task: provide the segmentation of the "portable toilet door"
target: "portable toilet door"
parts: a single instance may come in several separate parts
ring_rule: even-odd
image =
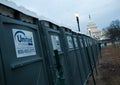
[[[81,34],[79,34],[78,39],[79,37],[79,42],[80,50],[82,57],[81,57],[83,65],[85,66],[83,67],[85,75],[84,76],[84,83],[86,83],[87,77],[88,79],[89,71],[89,65],[86,52],[86,47],[85,49],[86,46],[84,40],[84,38],[85,36]]]
[[[89,66],[90,62],[89,64],[89,58],[88,60],[89,55],[86,50],[87,48],[86,35],[81,35],[81,39],[83,40],[81,40],[83,45],[83,49],[82,49],[85,56],[84,55],[85,61],[86,73],[86,80],[88,78],[91,70],[90,69],[90,64]]]
[[[15,10],[14,10],[18,18],[19,16],[20,18],[21,19],[15,18],[17,19],[14,19],[16,16],[13,18],[8,17],[6,16],[0,15],[0,51],[1,49],[0,56],[0,61],[1,61],[2,61],[2,68],[4,71],[4,77],[5,85],[49,85],[44,65],[43,56],[42,50],[40,42],[38,35],[38,27],[36,24],[27,22],[23,22],[22,19],[26,17],[30,17],[31,20],[32,18],[34,23],[34,21],[37,21],[37,19],[26,15],[19,12]],[[0,63],[0,67],[1,66],[1,62]],[[28,18],[26,18],[26,19],[30,19]],[[23,16],[25,17],[22,17]],[[1,68],[0,70],[1,71]],[[1,72],[0,73],[1,75]]]
[[[42,37],[42,46],[45,46],[43,48],[44,52],[45,62],[47,68],[47,72],[49,76],[49,80],[51,85],[55,85],[57,77],[56,72],[57,71],[55,66],[56,62],[55,64],[54,54],[54,50],[57,49],[59,51],[61,51],[60,43],[59,38],[59,32],[56,32],[58,27],[57,25],[51,23],[51,22],[43,20],[40,20],[39,23],[39,33]]]
[[[73,37],[73,43],[75,48],[74,52],[75,50],[76,58],[78,60],[76,60],[78,67],[78,68],[80,75],[82,84],[84,84],[85,77],[85,73],[84,64],[82,57],[83,57],[81,51],[81,47],[79,41],[79,34],[75,32],[72,33]]]
[[[82,34],[78,34],[77,37],[79,49],[78,50],[81,56],[81,58],[79,55],[80,59],[78,59],[82,61],[79,62],[82,69],[82,83],[84,84],[86,81],[88,74],[87,75],[88,71],[89,68],[88,63],[86,59],[86,55],[84,47],[82,38]]]
[[[58,63],[55,58],[55,55],[54,50],[57,50],[58,52],[59,61],[62,67],[60,68],[62,73],[63,73],[62,76],[62,85],[74,85],[70,82],[74,82],[72,81],[71,81],[69,76],[71,75],[69,68],[69,64],[68,66],[67,61],[65,54],[63,42],[64,40],[60,31],[60,30],[59,26],[49,21],[44,20],[40,20],[39,23],[42,26],[39,29],[40,34],[44,37],[41,38],[43,38],[42,40],[44,48],[44,50],[45,54],[44,52],[46,59],[45,57],[46,61],[46,66],[48,66],[47,69],[47,73],[52,76],[49,76],[49,79],[51,83],[51,85],[56,85],[57,82],[58,84],[58,78],[57,74],[58,75],[57,73],[59,73],[57,68],[56,67],[56,63]]]
[[[70,69],[72,73],[71,79],[73,80],[74,84],[75,85],[81,85],[82,84],[81,79],[81,77],[77,63],[77,56],[75,52],[75,48],[73,42],[74,42],[73,39],[72,31],[68,28],[64,27],[61,27],[62,36],[64,37],[64,43],[65,47],[64,47],[66,52],[66,56],[69,63]]]
[[[91,48],[92,43],[90,38],[88,37],[86,37],[87,46],[88,52],[92,66],[94,67],[94,59],[93,50]]]

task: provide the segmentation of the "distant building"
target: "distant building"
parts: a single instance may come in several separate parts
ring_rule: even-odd
[[[87,35],[92,37],[93,38],[100,40],[101,36],[102,35],[101,30],[97,29],[97,28],[96,24],[92,21],[90,20],[87,25]]]
[[[97,29],[96,23],[95,23],[91,20],[91,16],[89,14],[89,21],[87,25],[87,35],[92,37],[93,38],[98,40],[107,39],[106,35],[105,37],[106,30],[103,30]]]

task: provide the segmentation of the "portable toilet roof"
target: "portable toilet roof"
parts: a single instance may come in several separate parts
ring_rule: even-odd
[[[0,0],[0,4],[4,5],[8,7],[18,11],[29,16],[36,18],[38,18],[37,14],[21,6],[16,5],[14,2],[6,0]]]

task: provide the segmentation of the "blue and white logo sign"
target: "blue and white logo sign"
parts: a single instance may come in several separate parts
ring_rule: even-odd
[[[28,31],[16,29],[13,29],[13,36],[15,45],[17,58],[22,57],[33,55],[36,55],[36,52],[34,42],[33,33]]]
[[[53,50],[56,50],[61,51],[61,49],[59,37],[58,35],[51,35],[52,44],[53,48]]]

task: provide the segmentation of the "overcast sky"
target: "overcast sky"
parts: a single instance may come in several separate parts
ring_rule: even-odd
[[[70,27],[74,30],[77,30],[77,26],[75,17],[75,13],[78,13],[80,17],[80,23],[81,31],[82,33],[86,33],[86,25],[87,25],[89,20],[88,16],[90,13],[92,21],[94,21],[99,29],[100,29],[104,28],[108,26],[112,20],[120,19],[120,0],[9,0],[14,2],[20,6],[20,5],[25,7],[30,10],[35,12],[40,16],[44,16],[58,23],[63,24]]]

